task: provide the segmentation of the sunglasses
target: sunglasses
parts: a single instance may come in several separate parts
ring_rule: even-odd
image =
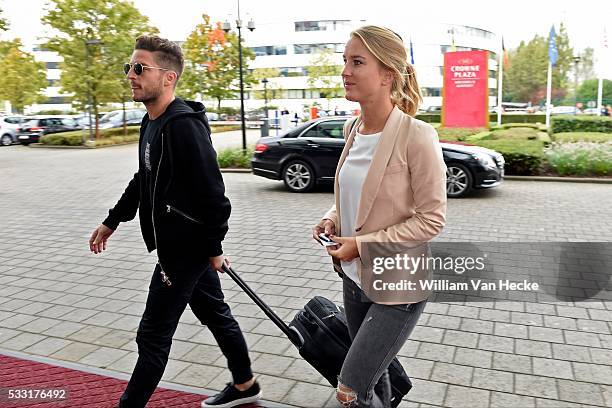
[[[133,69],[135,74],[137,75],[141,75],[144,71],[146,69],[155,69],[167,71],[171,71],[169,69],[158,67],[147,66],[140,63],[131,64],[129,63],[125,63],[124,66],[124,73],[127,75],[133,67]]]

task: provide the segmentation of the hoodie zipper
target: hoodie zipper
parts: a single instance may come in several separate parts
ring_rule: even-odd
[[[166,286],[171,287],[172,283],[169,278],[165,272],[161,263],[158,244],[157,243],[157,238],[155,226],[155,197],[156,187],[158,179],[160,169],[163,157],[164,145],[164,134],[162,130],[161,135],[161,151],[155,178],[153,185],[152,213],[152,218],[153,232],[155,244],[157,250],[158,260],[158,264],[161,270],[162,281]]]
[[[175,212],[176,213],[180,215],[189,220],[198,224],[202,224],[202,222],[192,217],[186,213],[172,206],[167,204],[166,206],[167,208],[167,213]]]

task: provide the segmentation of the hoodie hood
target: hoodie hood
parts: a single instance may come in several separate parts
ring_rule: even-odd
[[[205,112],[205,107],[201,102],[183,100],[182,98],[176,97],[168,106],[164,114],[164,119],[162,123],[162,128],[166,126],[167,123],[180,117],[187,116],[192,116],[202,121],[210,134],[210,129],[211,131]],[[149,119],[148,113],[144,116],[143,122]]]

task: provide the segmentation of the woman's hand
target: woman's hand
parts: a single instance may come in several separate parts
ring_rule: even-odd
[[[335,226],[334,222],[328,219],[323,219],[313,228],[312,233],[313,238],[320,244],[323,245],[319,238],[319,234],[324,233],[329,236],[335,234]]]
[[[326,247],[328,254],[342,261],[348,262],[354,259],[359,257],[357,242],[355,237],[340,237],[332,235],[330,238],[341,245],[338,247]]]

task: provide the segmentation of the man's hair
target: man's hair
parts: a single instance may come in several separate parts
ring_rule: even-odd
[[[156,62],[162,67],[176,72],[177,76],[177,83],[183,71],[184,65],[184,59],[181,47],[177,44],[167,39],[154,35],[141,35],[136,40],[134,50],[144,50],[153,52]]]

